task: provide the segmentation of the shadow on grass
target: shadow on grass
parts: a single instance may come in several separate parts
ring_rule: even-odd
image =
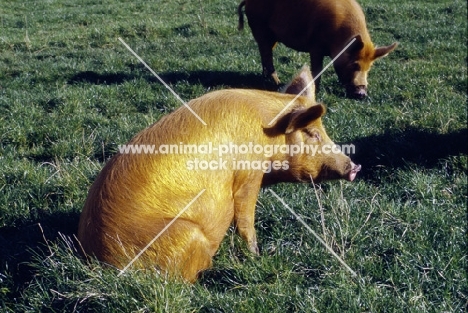
[[[34,274],[34,270],[29,265],[33,259],[34,255],[49,255],[46,240],[53,242],[57,241],[61,234],[73,238],[77,232],[79,217],[79,213],[67,213],[59,212],[41,217],[33,224],[26,224],[14,227],[4,227],[0,228],[0,273],[5,270],[12,275],[15,284],[20,287],[29,282]]]
[[[249,73],[242,73],[230,71],[210,71],[198,70],[200,71],[184,72],[167,72],[160,75],[163,80],[167,83],[174,84],[180,81],[185,81],[191,84],[200,84],[207,88],[219,86],[223,86],[233,88],[244,88],[264,90],[275,91],[279,90],[279,86],[259,74]],[[151,81],[160,82],[155,78],[151,78]]]
[[[233,88],[249,88],[274,91],[278,90],[279,86],[266,79],[261,74],[246,73],[242,73],[230,71],[220,71],[198,70],[200,71],[182,72],[167,72],[158,74],[166,83],[172,85],[181,82],[186,82],[191,85],[200,84],[207,88],[213,88],[219,86],[223,86]],[[103,74],[92,71],[85,71],[76,74],[68,80],[68,84],[73,84],[86,83],[100,85],[106,85],[119,84],[141,77],[151,82],[160,84],[160,81],[149,73],[148,70],[141,65],[136,65],[131,72],[138,70],[138,74],[116,73],[107,73]]]
[[[123,73],[106,73],[102,74],[97,72],[91,71],[85,71],[76,74],[68,80],[68,84],[76,84],[85,83],[97,85],[104,85],[121,84],[126,81],[130,80],[136,77],[136,76]]]
[[[351,156],[354,162],[361,164],[363,168],[359,176],[364,179],[372,181],[378,179],[375,174],[376,170],[383,169],[392,170],[413,165],[417,167],[430,168],[437,166],[445,159],[452,156],[464,155],[468,155],[468,129],[462,129],[458,131],[446,134],[441,134],[433,133],[412,127],[408,127],[404,131],[398,130],[389,130],[382,134],[378,135],[374,135],[354,140],[355,150],[355,154]],[[449,172],[454,170],[452,164],[447,164],[445,170]]]

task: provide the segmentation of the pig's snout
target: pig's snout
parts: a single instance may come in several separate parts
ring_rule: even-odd
[[[345,89],[347,89],[347,93],[348,97],[360,100],[365,99],[363,98],[367,97],[367,88],[365,85],[353,86],[355,85],[350,85]]]
[[[362,168],[361,165],[357,164],[357,165],[352,162],[350,164],[351,169],[350,170],[347,174],[345,178],[347,180],[351,182],[354,180],[357,174],[361,169]]]

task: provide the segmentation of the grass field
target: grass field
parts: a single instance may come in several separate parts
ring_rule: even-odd
[[[353,143],[357,147],[352,159],[364,167],[355,182],[329,182],[318,185],[317,198],[311,185],[280,184],[271,188],[359,274],[355,278],[315,239],[267,189],[261,191],[257,205],[256,226],[261,255],[254,258],[231,228],[214,260],[214,265],[194,286],[163,280],[155,274],[130,271],[121,276],[96,262],[86,265],[77,254],[73,238],[88,189],[107,159],[136,133],[182,104],[117,40],[120,36],[186,101],[212,90],[227,88],[276,89],[262,78],[259,54],[249,28],[237,32],[237,1],[132,1],[110,0],[2,1],[0,8],[0,311],[5,312],[374,312],[465,312],[468,307],[467,258],[467,1],[390,1],[361,0],[373,41],[380,46],[399,41],[397,50],[374,65],[369,78],[369,98],[363,101],[346,99],[332,67],[324,73],[318,99],[329,107],[324,123],[328,133],[336,142]],[[279,45],[275,51],[275,63],[280,79],[286,81],[309,60],[308,56]]]

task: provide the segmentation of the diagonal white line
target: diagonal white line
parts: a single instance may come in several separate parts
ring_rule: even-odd
[[[352,276],[357,276],[357,274],[334,252],[332,248],[327,245],[319,235],[314,232],[303,220],[300,216],[293,211],[284,201],[283,199],[276,194],[273,190],[269,189],[270,192],[288,209],[297,219],[300,222],[315,236],[317,240],[325,246],[333,256],[335,256],[342,265],[351,272]]]
[[[170,92],[188,109],[202,124],[206,126],[207,124],[203,119],[194,112],[190,106],[188,106],[186,102],[182,100],[176,92],[168,85],[167,85],[161,77],[146,64],[143,59],[134,52],[131,48],[123,39],[119,37],[118,39],[135,57],[153,74]]]
[[[130,262],[123,268],[117,276],[119,276],[123,274],[142,254],[162,235],[186,210],[204,193],[206,189],[202,189],[198,194],[198,195],[193,198],[177,215],[147,244]]]
[[[321,76],[326,69],[332,65],[339,56],[344,53],[347,49],[356,39],[357,38],[353,38],[348,45],[342,49],[338,55],[333,58],[331,62],[328,63],[316,77],[314,77],[312,81],[308,83],[306,87],[299,93],[295,96],[295,98],[288,103],[269,123],[268,126],[270,126],[287,110],[289,106],[293,104],[296,99],[314,83],[317,78]]]

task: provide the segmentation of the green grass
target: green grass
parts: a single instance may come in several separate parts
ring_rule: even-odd
[[[271,83],[262,79],[258,50],[249,29],[237,32],[237,1],[63,1],[3,1],[0,11],[0,307],[3,312],[373,312],[463,312],[468,307],[467,256],[467,49],[467,5],[465,1],[393,1],[361,0],[373,40],[379,46],[399,41],[398,50],[375,64],[370,74],[370,97],[361,102],[344,98],[344,92],[331,68],[324,74],[319,99],[329,107],[324,123],[332,140],[356,144],[356,154],[351,157],[364,166],[356,182],[324,182],[318,190],[320,205],[311,186],[282,184],[271,188],[317,232],[321,235],[359,276],[354,279],[267,189],[261,192],[257,206],[257,227],[261,256],[254,258],[231,228],[214,261],[214,266],[193,286],[165,280],[152,273],[130,271],[122,276],[96,262],[88,264],[78,258],[73,237],[88,188],[107,159],[137,132],[181,105],[116,39],[121,36],[185,101],[212,90],[236,87],[275,90]],[[275,62],[281,81],[286,81],[308,61],[308,56],[279,45],[275,52]]]

